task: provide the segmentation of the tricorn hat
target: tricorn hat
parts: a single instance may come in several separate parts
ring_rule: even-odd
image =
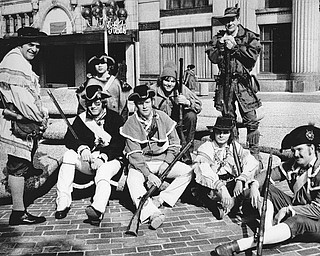
[[[146,84],[144,85],[136,86],[134,89],[133,93],[129,95],[128,100],[131,101],[136,101],[145,100],[149,98],[153,98],[155,96],[155,92],[152,88],[151,90]]]
[[[281,143],[281,150],[285,150],[303,144],[316,144],[314,145],[320,144],[320,128],[317,127],[312,124],[307,124],[309,125],[300,126],[291,131],[290,133],[285,136]]]
[[[222,20],[225,19],[232,18],[238,16],[239,16],[240,12],[240,8],[238,8],[238,4],[237,3],[234,7],[230,7],[226,8],[223,16],[215,16],[214,19]]]
[[[91,101],[99,99],[105,99],[111,97],[111,96],[107,91],[103,91],[103,83],[99,80],[95,78],[91,78],[87,80],[85,90],[85,98],[87,101]]]
[[[88,64],[92,65],[96,65],[102,63],[106,63],[109,65],[107,66],[115,65],[115,61],[112,57],[107,55],[107,54],[104,53],[99,56],[93,56],[93,57],[89,59]]]
[[[231,131],[234,127],[234,119],[230,117],[220,116],[218,116],[216,120],[216,122],[214,126],[207,126],[208,129],[213,130],[215,129],[220,130],[228,131],[229,130]]]

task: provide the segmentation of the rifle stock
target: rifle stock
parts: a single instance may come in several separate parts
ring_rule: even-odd
[[[130,235],[137,236],[140,222],[140,217],[142,209],[144,205],[149,198],[150,196],[159,188],[154,185],[152,185],[149,189],[142,197],[140,201],[136,211],[132,217],[129,224],[127,228],[126,234]],[[159,178],[163,183],[164,180],[167,176],[176,162],[180,160],[181,158],[190,147],[192,145],[192,141],[191,141],[186,145],[184,146],[180,152],[173,160],[161,175]]]
[[[269,190],[270,179],[272,170],[272,151],[269,156],[268,163],[267,173],[266,174],[266,178],[263,189],[263,203],[261,212],[261,216],[259,229],[257,235],[257,256],[262,256],[262,250],[264,237],[265,227],[265,223],[267,207],[267,201]]]

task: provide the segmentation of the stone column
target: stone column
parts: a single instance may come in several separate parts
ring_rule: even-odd
[[[291,76],[292,82],[292,92],[311,92],[317,90],[319,86],[318,57],[319,38],[318,34],[319,12],[319,0],[293,0],[292,3],[292,55],[292,72]]]

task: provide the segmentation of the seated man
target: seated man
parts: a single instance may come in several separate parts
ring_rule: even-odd
[[[202,104],[197,95],[184,85],[182,87],[182,93],[180,94],[178,93],[177,72],[174,64],[170,62],[166,63],[160,76],[160,79],[156,85],[152,85],[151,88],[156,92],[154,107],[164,112],[171,117],[174,121],[179,122],[180,112],[179,113],[180,108],[179,105],[183,105],[183,118],[182,122],[183,126],[183,133],[186,143],[194,140],[197,122],[197,114],[200,113]],[[190,152],[194,151],[191,146],[189,152],[184,159],[184,163],[191,164],[192,162],[190,156]],[[181,136],[179,133],[180,138],[181,140]]]
[[[260,163],[252,156],[248,150],[243,149],[241,145],[237,142],[232,143],[233,137],[232,131],[234,127],[234,122],[232,118],[224,117],[218,117],[214,126],[212,127],[213,131],[210,137],[212,141],[208,141],[202,144],[198,149],[197,155],[195,159],[194,171],[196,176],[195,181],[201,185],[199,191],[200,200],[211,210],[217,219],[221,219],[232,210],[236,213],[241,202],[239,197],[242,193],[244,188],[254,177]],[[240,164],[238,168],[235,163],[235,155],[237,153]],[[235,145],[236,149],[232,146]]]
[[[69,128],[65,136],[65,142],[66,146],[69,150],[64,154],[62,164],[59,172],[57,184],[57,200],[56,198],[57,210],[54,217],[57,219],[62,219],[66,217],[72,201],[71,195],[73,188],[73,183],[76,170],[86,174],[94,176],[96,188],[92,204],[85,209],[86,213],[90,222],[97,224],[102,220],[111,192],[110,179],[118,173],[121,167],[121,163],[119,160],[123,155],[124,139],[119,133],[119,129],[123,124],[123,120],[119,114],[106,108],[106,99],[111,96],[103,91],[100,85],[95,84],[95,80],[89,80],[85,92],[86,106],[87,110],[76,117],[72,125],[75,135]]]
[[[272,169],[271,178],[272,181],[280,181],[287,180],[289,186],[293,193],[293,198],[274,186],[270,184],[267,206],[264,238],[262,244],[270,244],[279,243],[303,234],[319,234],[320,230],[320,162],[318,148],[320,141],[320,129],[312,125],[305,125],[295,129],[285,136],[282,142],[281,149],[291,149],[294,157]],[[257,246],[257,242],[252,236],[218,246],[210,255],[228,256]],[[266,176],[266,171],[260,173],[252,183],[250,192],[252,205],[261,210],[262,205],[259,191],[264,183]]]
[[[179,152],[180,146],[180,141],[175,128],[176,123],[166,114],[161,111],[153,109],[155,92],[146,85],[142,85],[135,88],[133,93],[129,96],[129,100],[134,101],[137,110],[120,129],[120,133],[126,138],[125,149],[129,163],[129,167],[127,183],[130,194],[134,204],[138,207],[141,198],[147,191],[145,185],[150,186],[152,185],[161,186],[161,181],[158,176],[161,175]],[[178,161],[173,167],[166,178],[173,179],[169,186],[158,195],[147,201],[142,210],[140,220],[143,222],[149,221],[151,228],[156,229],[164,222],[165,218],[164,214],[158,209],[164,202],[173,207],[192,179],[192,169],[187,165]]]

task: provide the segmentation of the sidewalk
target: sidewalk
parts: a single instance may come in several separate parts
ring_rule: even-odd
[[[99,227],[92,226],[83,222],[86,218],[85,209],[90,203],[90,196],[78,190],[74,193],[75,198],[67,218],[60,220],[54,219],[56,190],[55,181],[57,171],[53,170],[65,149],[62,145],[42,143],[38,151],[39,163],[45,170],[53,172],[45,185],[41,184],[47,180],[37,180],[41,194],[28,209],[32,214],[45,216],[48,220],[42,224],[31,226],[8,226],[8,220],[11,210],[11,204],[6,200],[0,201],[0,255],[44,255],[48,256],[59,255],[77,255],[157,256],[167,255],[200,256],[208,255],[219,244],[235,239],[252,235],[252,231],[249,226],[236,219],[226,218],[218,222],[207,209],[197,206],[186,200],[178,202],[176,206],[172,208],[164,207],[163,210],[167,217],[163,225],[156,231],[148,229],[146,224],[141,224],[137,238],[124,234],[132,216],[132,207],[126,191],[120,193],[115,191],[106,210],[104,218]],[[284,134],[294,126],[303,124],[309,119],[315,119],[316,124],[320,125],[320,116],[318,112],[320,105],[320,94],[304,95],[261,93],[261,99],[268,113],[261,123],[261,145],[265,145],[278,147]],[[283,255],[287,256],[320,255],[319,236],[314,242],[296,241],[279,245],[271,246],[263,250],[264,255]],[[198,130],[205,129],[207,125],[212,125],[219,113],[214,110],[213,105],[212,95],[200,97],[203,103],[203,110],[199,116]],[[61,99],[64,111],[71,113],[74,111],[73,107],[68,108],[68,103],[72,105],[72,100],[61,91]],[[48,135],[53,136],[54,132],[63,131],[67,127],[58,125],[50,128]],[[256,255],[255,249],[252,253],[242,253],[238,255]],[[54,109],[47,96],[48,107]],[[246,136],[241,132],[242,141]],[[5,163],[2,158],[1,166]],[[28,194],[29,198],[32,193]]]

